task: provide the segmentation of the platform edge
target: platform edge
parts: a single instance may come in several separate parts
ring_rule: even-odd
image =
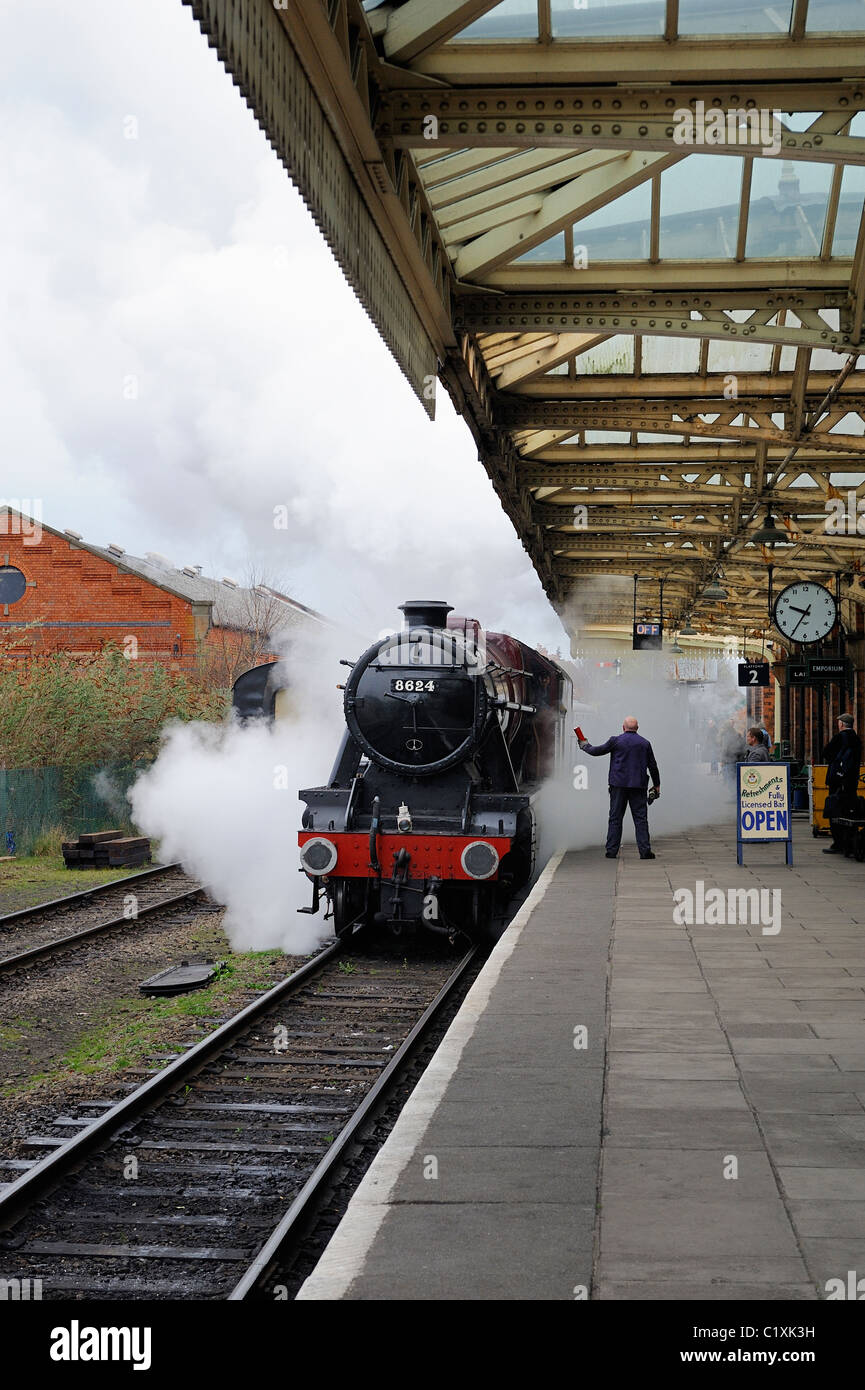
[[[390,1207],[390,1197],[401,1174],[421,1143],[431,1120],[457,1068],[464,1049],[485,1010],[502,969],[515,948],[520,935],[543,898],[564,856],[564,851],[553,855],[482,969],[435,1054],[402,1111],[395,1126],[358,1187],[319,1262],[298,1291],[297,1301],[340,1300],[362,1272],[373,1243]]]

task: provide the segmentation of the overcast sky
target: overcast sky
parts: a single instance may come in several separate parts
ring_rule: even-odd
[[[40,498],[44,521],[59,528],[72,527],[94,544],[118,543],[132,553],[163,552],[177,565],[201,564],[206,572],[243,579],[249,567],[312,606],[376,632],[406,597],[440,596],[489,625],[556,647],[564,634],[478,460],[471,436],[440,388],[436,423],[431,425],[345,281],[262,133],[181,0],[13,1],[0,12],[0,184],[5,212],[0,227],[0,276],[5,304],[0,325],[0,415],[3,433],[2,502]],[[290,529],[274,530],[274,507],[289,507]]]

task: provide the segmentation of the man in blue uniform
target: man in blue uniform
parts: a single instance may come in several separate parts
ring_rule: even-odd
[[[636,839],[641,859],[654,859],[649,836],[647,808],[647,781],[650,773],[655,794],[660,793],[660,774],[650,742],[638,734],[638,720],[631,715],[623,720],[623,734],[610,737],[603,745],[594,746],[585,741],[580,742],[581,749],[592,756],[611,755],[609,775],[610,808],[605,857],[616,858],[620,847],[625,807],[629,805],[634,823]]]

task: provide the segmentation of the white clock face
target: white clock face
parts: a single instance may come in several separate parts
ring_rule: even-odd
[[[814,643],[826,637],[835,625],[837,614],[835,599],[825,587],[814,582],[802,581],[787,585],[777,597],[774,609],[774,620],[781,633],[792,640],[804,643]]]

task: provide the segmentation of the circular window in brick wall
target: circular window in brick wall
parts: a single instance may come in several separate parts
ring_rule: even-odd
[[[26,591],[26,582],[24,574],[15,567],[3,565],[0,569],[0,604],[9,605],[16,603],[23,597]]]

